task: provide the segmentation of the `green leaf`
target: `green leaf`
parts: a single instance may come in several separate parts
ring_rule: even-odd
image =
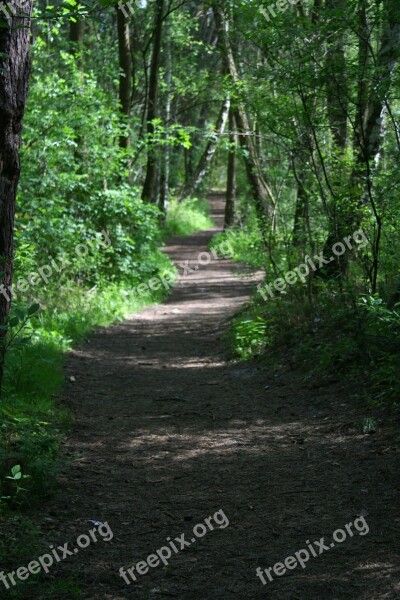
[[[38,312],[40,309],[40,304],[36,304],[38,303],[31,305],[28,310],[28,316],[31,316]]]

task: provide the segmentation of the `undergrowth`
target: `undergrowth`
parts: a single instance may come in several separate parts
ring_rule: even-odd
[[[170,203],[167,216],[164,233],[165,237],[180,236],[186,236],[198,231],[209,229],[215,226],[209,215],[209,207],[208,202],[195,198],[190,198],[179,202],[174,200]]]
[[[340,372],[341,376],[364,382],[362,394],[369,402],[377,405],[384,404],[399,407],[400,379],[400,303],[390,308],[378,294],[372,295],[350,287],[339,291],[333,283],[318,279],[313,282],[311,296],[310,285],[298,283],[287,287],[284,293],[276,292],[274,297],[264,300],[256,290],[250,303],[235,316],[229,336],[229,341],[233,356],[241,360],[256,358],[273,366],[279,363],[283,357],[292,365],[314,374],[330,372]],[[259,244],[254,226],[234,229],[214,237],[213,245],[220,242],[221,238],[228,236],[237,260],[259,268],[263,265],[259,257]]]

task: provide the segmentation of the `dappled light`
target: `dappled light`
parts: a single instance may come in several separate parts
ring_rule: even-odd
[[[66,0],[6,0],[0,4],[0,600],[162,600],[398,600],[400,596],[399,514],[400,300],[400,96],[400,0]]]

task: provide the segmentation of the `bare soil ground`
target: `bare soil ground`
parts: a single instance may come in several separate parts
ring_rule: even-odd
[[[75,423],[63,449],[67,461],[62,473],[60,491],[39,517],[47,544],[74,544],[77,537],[92,528],[87,519],[107,521],[115,534],[111,542],[98,541],[53,567],[47,576],[48,582],[76,576],[84,600],[109,600],[175,598],[182,600],[251,599],[298,600],[381,599],[400,598],[399,567],[399,506],[398,445],[393,440],[392,421],[383,415],[375,435],[363,435],[359,426],[360,417],[368,413],[368,407],[355,405],[352,389],[338,377],[327,377],[317,382],[285,365],[274,374],[253,363],[237,364],[227,361],[227,348],[222,336],[228,325],[227,321],[248,299],[256,278],[223,258],[198,269],[177,285],[165,303],[147,309],[124,322],[95,333],[85,345],[71,354],[66,368],[67,382],[62,400],[75,412]],[[229,527],[212,530],[172,557],[168,565],[151,568],[128,586],[118,573],[121,566],[127,569],[183,533],[190,542],[194,526],[221,509],[229,520]],[[217,229],[170,241],[166,249],[174,260],[195,263],[222,222],[222,201],[214,196],[211,200]],[[323,537],[329,549],[300,566],[263,584],[256,574],[256,567],[269,568]],[[370,530],[363,536],[357,533],[331,548],[332,534],[362,514]],[[29,598],[44,598],[45,587],[33,588]],[[61,588],[56,600],[76,597]]]

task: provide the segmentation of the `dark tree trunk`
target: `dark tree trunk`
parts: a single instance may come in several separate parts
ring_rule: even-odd
[[[194,168],[193,167],[193,152],[192,150],[193,146],[189,147],[191,148],[184,148],[184,157],[185,179],[185,186],[188,186],[193,177]]]
[[[168,140],[169,132],[169,126],[171,115],[171,111],[172,99],[171,95],[172,73],[171,41],[170,36],[170,27],[167,19],[165,30],[166,37],[165,52],[166,56],[165,61],[165,70],[166,68],[165,83],[166,88],[165,97],[165,107],[164,111],[165,121],[165,136]],[[159,206],[165,216],[168,209],[168,202],[170,179],[170,170],[171,148],[167,142],[163,148],[160,179],[160,195]]]
[[[0,294],[0,326],[4,325],[5,320],[10,310],[11,299],[10,288],[12,282],[13,236],[16,194],[20,173],[20,162],[19,153],[21,130],[27,94],[30,69],[30,24],[29,19],[12,16],[6,19],[2,18],[3,25],[0,29],[0,284],[5,293]],[[33,1],[28,0],[21,3],[19,7],[24,13],[31,14]],[[3,374],[4,353],[0,350],[0,386]],[[0,329],[0,342],[4,342],[4,331]]]
[[[348,101],[348,90],[345,51],[343,35],[334,36],[333,40],[328,43],[326,63],[327,76],[326,81],[328,114],[330,126],[335,144],[340,150],[346,149],[347,137]],[[339,11],[343,11],[344,5],[344,0],[327,0],[327,7],[332,13],[333,22],[338,17]]]
[[[305,156],[302,156],[302,158],[299,162],[298,168],[296,168],[295,159],[293,161],[293,170],[297,185],[296,204],[295,209],[292,242],[294,247],[305,249],[306,243],[306,229],[308,206],[308,195],[306,187],[307,173],[305,166]]]
[[[83,43],[84,23],[84,22],[80,20],[75,22],[70,21],[69,38],[70,42],[71,42],[77,45],[79,50]]]
[[[119,83],[119,99],[121,110],[125,118],[124,124],[126,125],[130,112],[132,95],[132,64],[130,42],[129,16],[127,16],[116,6],[117,18],[118,40],[119,70],[120,68]],[[127,148],[129,144],[129,135],[121,135],[119,142],[121,148]]]
[[[358,42],[358,70],[357,93],[357,103],[354,133],[354,147],[357,148],[361,147],[364,133],[364,122],[367,111],[368,97],[368,80],[369,76],[371,59],[370,52],[370,43],[371,29],[368,21],[367,10],[367,4],[368,0],[359,0],[358,15],[358,26],[357,30]]]
[[[227,171],[227,185],[225,210],[224,229],[226,229],[233,226],[234,222],[237,184],[236,177],[236,168],[237,164],[236,157],[236,151],[237,137],[235,129],[236,128],[236,124],[233,111],[231,107],[229,114],[229,147]]]
[[[147,132],[149,139],[146,173],[142,194],[142,199],[148,202],[157,204],[157,180],[158,174],[156,149],[151,139],[154,132],[154,126],[153,122],[157,115],[157,103],[159,76],[159,69],[161,50],[163,23],[164,0],[157,0],[156,5],[155,24],[153,48],[150,71],[148,100],[147,117]]]

